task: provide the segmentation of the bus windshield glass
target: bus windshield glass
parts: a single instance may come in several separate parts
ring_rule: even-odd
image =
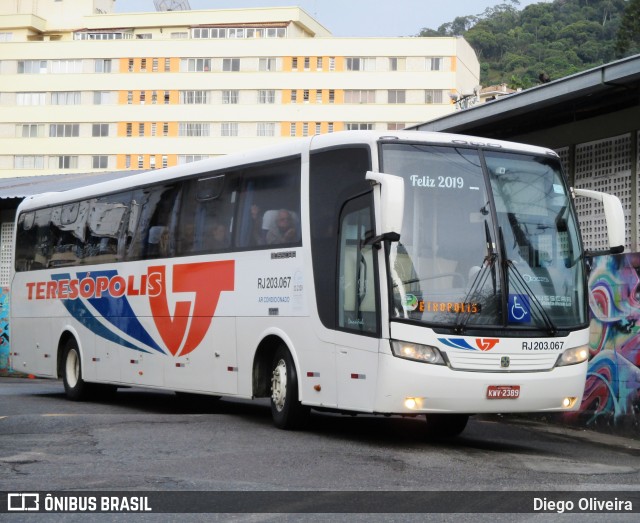
[[[461,333],[472,329],[533,330],[553,334],[559,330],[584,326],[586,322],[583,289],[584,270],[578,231],[568,189],[562,177],[559,159],[550,156],[449,146],[383,142],[381,146],[383,172],[403,177],[405,184],[405,208],[400,241],[392,244],[389,254],[389,272],[392,301],[391,315],[394,319],[416,321],[438,328],[447,327]]]

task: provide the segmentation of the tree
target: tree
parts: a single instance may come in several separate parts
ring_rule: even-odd
[[[621,57],[633,54],[637,54],[640,50],[640,0],[629,0],[626,4],[616,39],[615,48],[616,54]]]

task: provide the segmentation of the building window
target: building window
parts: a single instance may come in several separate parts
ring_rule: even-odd
[[[335,57],[329,57],[329,71],[335,71],[336,61]]]
[[[225,104],[238,104],[239,92],[238,90],[225,90],[223,91],[222,92],[222,103]]]
[[[156,136],[157,134],[157,123],[153,122],[151,124],[151,136]]]
[[[80,100],[81,94],[78,90],[74,92],[52,92],[51,97],[51,105],[80,105]]]
[[[166,168],[168,165],[168,156],[166,155],[162,155],[161,160],[162,164],[162,168]]]
[[[323,95],[322,90],[316,90],[316,103],[319,104],[323,103]]]
[[[95,169],[106,169],[108,166],[108,156],[104,155],[100,155],[96,156],[92,156],[92,168]]]
[[[128,91],[127,94],[127,104],[132,104],[133,102],[133,91]]]
[[[78,166],[78,156],[66,155],[59,156],[55,156],[51,157],[49,162],[50,168],[57,169],[76,169]]]
[[[169,135],[169,126],[168,122],[164,122],[163,125],[163,136],[165,136],[165,137]]]
[[[330,133],[334,132],[334,124],[333,122],[329,122],[328,125],[328,133]]]
[[[134,59],[130,58],[129,60],[128,58],[128,72],[133,72],[134,70]]]
[[[303,124],[302,133],[305,137],[309,135],[309,126],[308,122],[304,122]]]
[[[126,135],[127,137],[131,137],[132,135],[132,123],[126,123]]]
[[[171,65],[171,61],[170,58],[165,58],[164,61],[164,71],[166,72],[170,72]]]
[[[371,103],[375,103],[375,90],[345,90],[345,103],[362,104]]]
[[[209,91],[201,90],[190,90],[188,91],[180,91],[180,104],[209,104]]]
[[[277,65],[277,58],[273,58],[269,57],[271,58],[260,58],[259,61],[259,71],[272,71],[270,72],[276,71]]]
[[[51,60],[51,73],[59,74],[82,73],[82,60]]]
[[[145,134],[145,123],[139,123],[138,126],[138,136],[144,136]]]
[[[31,138],[42,137],[44,134],[44,124],[18,124],[16,127],[16,136],[20,138]]]
[[[240,59],[238,58],[224,58],[223,61],[223,65],[222,70],[225,71],[235,72],[240,71]]]
[[[275,102],[275,90],[260,90],[258,100],[260,104],[274,104]]]
[[[349,130],[373,130],[373,124],[371,123],[347,123],[346,125],[346,129]]]
[[[156,167],[156,159],[155,155],[151,155],[150,158],[150,167],[151,169],[155,169]]]
[[[9,42],[13,40],[13,33],[11,32],[0,32],[0,42]]]
[[[406,125],[406,123],[399,123],[395,122],[397,123],[388,123],[387,126],[387,130],[395,131],[397,130],[401,130],[405,129]]]
[[[392,71],[405,71],[406,69],[406,58],[391,57],[390,59],[389,57],[389,70]]]
[[[221,136],[226,137],[238,136],[238,123],[234,122],[226,122],[221,124]]]
[[[152,104],[157,104],[158,94],[156,90],[152,91]]]
[[[140,104],[144,105],[146,101],[146,91],[141,91],[140,94]]]
[[[259,122],[257,125],[257,136],[263,137],[268,136],[275,136],[275,122]]]
[[[181,72],[209,72],[211,69],[211,59],[207,58],[191,58],[187,59],[181,59]]]
[[[406,103],[406,90],[388,90],[388,104],[402,104]]]
[[[348,71],[375,71],[375,58],[349,57],[346,60],[346,67]]]
[[[210,123],[181,122],[180,122],[179,127],[179,136],[199,137],[206,136],[210,136]]]
[[[141,72],[146,72],[147,68],[147,60],[146,58],[142,58],[141,61]]]
[[[310,93],[308,89],[304,89],[303,92],[303,102],[305,103],[309,103],[309,97]]]
[[[305,71],[309,71],[310,69],[310,57],[305,57],[304,60],[304,69]]]
[[[107,123],[96,123],[92,124],[92,136],[95,137],[105,137],[109,136],[109,124]]]
[[[316,69],[319,70],[323,70],[323,58],[321,57],[317,57],[316,62]]]
[[[298,59],[297,57],[293,57],[292,60],[292,70],[297,70],[298,68]]]
[[[138,159],[137,163],[138,165],[138,169],[143,169],[144,167],[144,156],[142,155],[138,155]]]
[[[187,39],[189,35],[189,33],[187,32],[171,32],[170,34],[170,38],[173,39]]]
[[[164,104],[170,104],[170,92],[168,91],[164,91]]]
[[[111,68],[111,59],[97,59],[95,60],[95,64],[94,71],[97,73],[110,73],[112,69]]]
[[[292,103],[296,103],[297,101],[297,90],[291,90],[290,95],[291,93],[291,101]]]
[[[444,61],[442,57],[427,57],[426,60],[426,71],[442,71],[444,68]]]
[[[40,169],[44,168],[44,156],[39,156],[28,155],[26,156],[14,156],[14,169]]]
[[[329,90],[329,103],[331,104],[335,103],[335,90]]]
[[[47,60],[22,60],[18,62],[18,74],[47,74]]]
[[[46,101],[46,93],[42,92],[24,92],[20,93],[16,93],[16,101],[17,105],[24,106],[30,106],[45,105]]]
[[[51,124],[49,130],[49,137],[79,137],[79,124],[75,124],[67,123],[63,124],[62,123],[58,124]]]
[[[315,125],[315,134],[317,135],[321,134],[321,123],[317,122]]]
[[[443,103],[443,90],[425,90],[425,104],[439,104]]]
[[[290,126],[290,135],[291,137],[295,137],[297,134],[297,124],[295,123],[291,123]]]
[[[125,168],[129,169],[130,167],[131,169],[131,155],[125,155]]]
[[[178,164],[186,164],[206,159],[209,157],[206,155],[179,155],[178,158]]]
[[[109,104],[110,93],[107,91],[95,91],[93,94],[93,100],[95,105]]]
[[[159,63],[158,58],[153,58],[152,61],[152,72],[158,72],[159,67]]]

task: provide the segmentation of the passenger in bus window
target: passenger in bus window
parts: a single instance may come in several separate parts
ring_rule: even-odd
[[[267,233],[266,242],[271,245],[275,244],[288,243],[295,241],[297,233],[294,221],[290,211],[284,209],[280,209],[276,216],[275,222],[269,229]]]
[[[251,231],[250,234],[250,245],[255,246],[264,244],[265,240],[262,227],[263,220],[263,216],[260,207],[256,204],[252,204],[250,208]]]
[[[213,250],[225,249],[229,247],[229,241],[228,239],[225,224],[219,223],[214,225],[212,233],[212,241],[211,246]]]

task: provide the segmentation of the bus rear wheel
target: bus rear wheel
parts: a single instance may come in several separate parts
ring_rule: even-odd
[[[426,414],[427,426],[427,434],[430,438],[439,439],[451,438],[457,436],[462,433],[466,426],[470,415],[464,414]]]
[[[293,430],[301,427],[305,422],[309,413],[309,408],[301,404],[299,400],[297,373],[291,355],[286,347],[280,346],[275,353],[272,366],[271,387],[271,409],[274,426],[287,430]]]
[[[82,373],[82,365],[80,353],[77,342],[74,338],[70,338],[65,344],[62,362],[62,374],[65,391],[68,398],[74,401],[81,401],[88,398],[90,391],[90,385],[83,380]]]

